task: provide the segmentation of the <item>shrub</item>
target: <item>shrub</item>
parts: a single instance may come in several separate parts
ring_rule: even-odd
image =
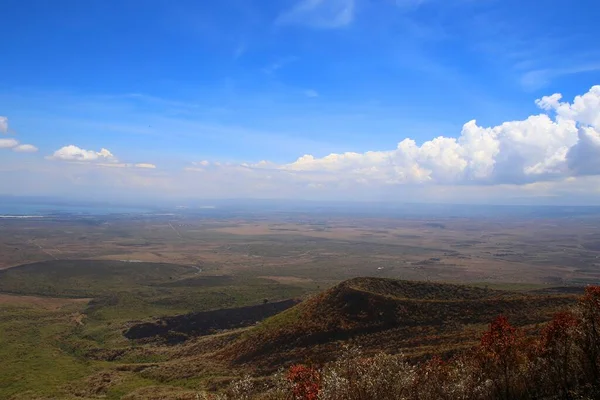
[[[287,375],[287,379],[291,386],[292,395],[295,400],[317,400],[321,389],[321,374],[317,369],[301,365],[295,365],[289,368]]]

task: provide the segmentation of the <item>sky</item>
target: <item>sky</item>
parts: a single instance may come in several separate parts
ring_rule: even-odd
[[[467,0],[221,0],[217,2],[150,0],[3,0],[0,16],[0,194],[111,200],[196,199],[240,198],[508,204],[600,204],[600,48],[596,42],[600,5],[597,1]]]

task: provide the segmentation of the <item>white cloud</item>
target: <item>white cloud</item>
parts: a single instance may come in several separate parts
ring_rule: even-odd
[[[38,150],[38,148],[30,144],[22,144],[20,145],[14,146],[12,150],[16,152],[25,153],[30,153],[37,152]]]
[[[18,146],[19,142],[16,140],[11,138],[9,139],[1,139],[0,137],[0,149],[5,148],[13,148],[17,146]]]
[[[202,172],[206,171],[211,164],[210,162],[206,160],[201,160],[203,161],[192,162],[191,164],[192,166],[185,167],[184,170],[187,171]],[[220,166],[220,165],[221,164],[217,163],[212,164],[217,167]]]
[[[4,134],[8,133],[8,118],[4,116],[0,116],[0,133],[4,133]]]
[[[574,121],[600,129],[600,85],[595,85],[588,92],[583,95],[577,95],[572,103],[565,102],[561,102],[562,95],[557,93],[550,96],[545,96],[535,102],[541,108],[547,111],[554,111],[559,119]]]
[[[506,122],[495,127],[481,127],[474,120],[466,123],[457,138],[441,136],[418,145],[413,139],[403,139],[395,149],[379,151],[335,153],[319,158],[307,154],[288,164],[277,164],[265,161],[257,164],[226,165],[219,168],[230,174],[238,173],[257,178],[280,176],[283,182],[291,180],[307,184],[360,185],[436,184],[441,185],[524,185],[537,182],[559,180],[574,176],[600,174],[600,86],[594,86],[586,94],[576,97],[572,103],[561,102],[561,94],[543,97],[535,102],[545,113],[533,115],[524,120]]]
[[[62,147],[62,148],[54,152],[55,153],[47,158],[54,160],[88,162],[100,162],[117,163],[118,161],[110,151],[103,148],[98,152],[91,150],[85,150],[73,145]]]
[[[5,148],[11,149],[15,152],[24,153],[32,153],[38,151],[37,147],[30,144],[20,144],[19,141],[13,138],[3,139],[0,138],[0,149]],[[0,133],[4,134],[13,133],[9,129],[8,118],[4,116],[0,116]]]
[[[313,89],[309,89],[304,91],[305,96],[308,97],[312,98],[319,97],[319,93],[315,90]]]
[[[481,126],[474,120],[467,122],[456,135],[440,136],[421,143],[409,138],[402,139],[395,148],[362,152],[333,153],[323,157],[306,154],[290,162],[263,161],[250,163],[222,163],[204,160],[192,163],[179,174],[155,169],[154,164],[122,162],[108,150],[92,151],[72,146],[63,147],[47,158],[68,161],[70,166],[52,166],[58,171],[67,168],[76,179],[95,179],[109,186],[113,180],[119,180],[118,188],[135,181],[138,186],[165,196],[234,197],[348,199],[422,199],[426,201],[467,201],[482,202],[512,197],[534,203],[537,196],[552,202],[559,198],[571,202],[600,202],[600,86],[594,86],[586,93],[566,102],[559,93],[543,97],[535,101],[542,112],[522,120],[510,121],[491,127]],[[9,138],[0,140],[0,147],[16,148],[18,141]]]
[[[136,163],[138,164],[134,164],[135,169],[136,168],[149,169],[156,169],[156,165],[148,163]]]
[[[277,25],[300,25],[323,29],[331,29],[343,27],[353,22],[355,10],[355,0],[300,0],[295,6],[279,15],[275,22]]]
[[[64,161],[72,163],[89,164],[101,167],[106,167],[114,169],[123,168],[152,169],[156,169],[156,165],[149,163],[125,163],[121,162],[108,150],[104,148],[97,152],[92,150],[85,150],[73,145],[69,145],[55,151],[53,155],[45,157],[50,160]]]
[[[600,133],[592,127],[582,127],[579,129],[578,136],[579,140],[577,144],[569,149],[566,157],[570,169],[577,175],[600,175]]]

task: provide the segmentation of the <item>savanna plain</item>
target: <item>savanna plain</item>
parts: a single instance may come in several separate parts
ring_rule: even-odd
[[[431,365],[431,359],[442,362],[477,347],[496,316],[501,314],[526,337],[542,332],[555,313],[575,307],[586,286],[600,283],[600,211],[464,216],[349,215],[302,212],[219,213],[208,210],[165,214],[57,215],[29,218],[0,218],[0,399],[196,399],[223,396],[230,398],[325,398],[326,377],[323,368],[355,355],[360,359],[401,356],[403,365]],[[289,395],[276,383],[282,373],[293,386]],[[502,391],[508,383],[495,389],[507,398],[519,398],[515,392]]]

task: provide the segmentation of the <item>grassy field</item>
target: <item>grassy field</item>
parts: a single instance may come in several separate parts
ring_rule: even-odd
[[[71,260],[43,262],[0,271],[0,356],[0,398],[14,398],[31,399],[38,395],[49,398],[77,393],[88,385],[87,381],[103,371],[107,375],[94,384],[99,385],[99,392],[83,394],[117,399],[134,388],[162,382],[130,372],[115,371],[112,362],[125,363],[144,363],[164,361],[168,356],[139,349],[122,336],[122,332],[131,322],[190,312],[249,305],[301,296],[306,293],[307,288],[285,285],[269,279],[203,276],[196,268],[178,265],[108,261]]]
[[[78,358],[61,349],[61,338],[71,333],[77,325],[76,316],[83,311],[86,305],[78,303],[67,304],[56,310],[50,310],[34,305],[20,305],[17,298],[13,305],[5,298],[0,307],[0,369],[0,398],[9,398],[18,393],[22,399],[33,398],[37,394],[43,393],[48,396],[57,396],[60,392],[60,387],[68,382],[82,378],[93,372],[94,368],[89,362]]]

